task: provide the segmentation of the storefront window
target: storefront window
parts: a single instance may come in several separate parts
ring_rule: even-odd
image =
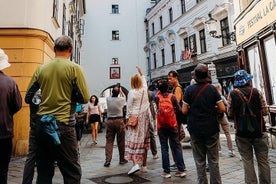
[[[253,46],[248,48],[248,57],[250,68],[250,72],[253,76],[252,84],[253,86],[254,87],[262,91],[262,92],[265,96],[264,84],[263,80],[263,76],[261,68],[260,57],[258,47],[257,45],[253,45]]]
[[[268,71],[270,82],[271,88],[272,100],[273,104],[275,104],[276,98],[276,64],[275,66],[276,51],[275,53],[276,48],[274,36],[273,35],[264,40],[265,53],[267,62]]]

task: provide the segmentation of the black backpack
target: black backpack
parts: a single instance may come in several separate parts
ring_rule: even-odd
[[[176,115],[176,117],[178,124],[187,124],[187,116],[183,113],[181,112],[183,111],[178,112],[177,110]],[[184,95],[182,86],[180,85],[179,85],[174,88],[173,89],[172,93],[175,94],[175,90],[177,87],[181,88],[182,92],[182,98],[179,104],[181,107],[182,110],[183,102],[184,104],[183,99]]]
[[[262,136],[262,117],[259,123],[259,121],[258,118],[254,112],[251,104],[250,103],[252,95],[253,89],[253,87],[250,92],[250,95],[248,99],[239,89],[235,89],[236,94],[238,94],[238,95],[242,101],[242,103],[239,110],[238,117],[234,116],[235,120],[235,121],[237,124],[237,136],[248,138],[258,138]]]

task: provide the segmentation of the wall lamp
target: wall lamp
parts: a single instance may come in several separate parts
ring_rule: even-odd
[[[223,31],[221,35],[217,35],[217,29],[216,22],[218,21],[213,18],[212,17],[211,13],[208,14],[208,15],[209,16],[209,20],[208,20],[204,23],[207,24],[210,36],[214,38],[221,38],[230,39],[231,41],[235,41],[236,39],[235,33],[233,32],[228,32],[230,31],[224,32]]]

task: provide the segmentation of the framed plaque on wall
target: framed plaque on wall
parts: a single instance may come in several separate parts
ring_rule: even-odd
[[[110,74],[110,79],[120,79],[120,67],[110,67],[110,72],[109,70]]]

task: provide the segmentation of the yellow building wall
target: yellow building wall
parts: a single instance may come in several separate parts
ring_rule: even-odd
[[[14,130],[13,147],[13,151],[14,155],[19,156],[23,156],[27,154],[28,150],[28,143],[30,126],[29,109],[29,105],[24,102],[25,94],[30,80],[36,68],[40,65],[54,57],[54,53],[53,49],[54,45],[53,40],[50,35],[42,30],[32,29],[0,29],[0,48],[2,48],[9,57],[9,61],[11,65],[9,68],[3,70],[4,73],[14,78],[17,83],[22,96],[23,102],[22,108],[19,112],[15,114],[14,119]]]

